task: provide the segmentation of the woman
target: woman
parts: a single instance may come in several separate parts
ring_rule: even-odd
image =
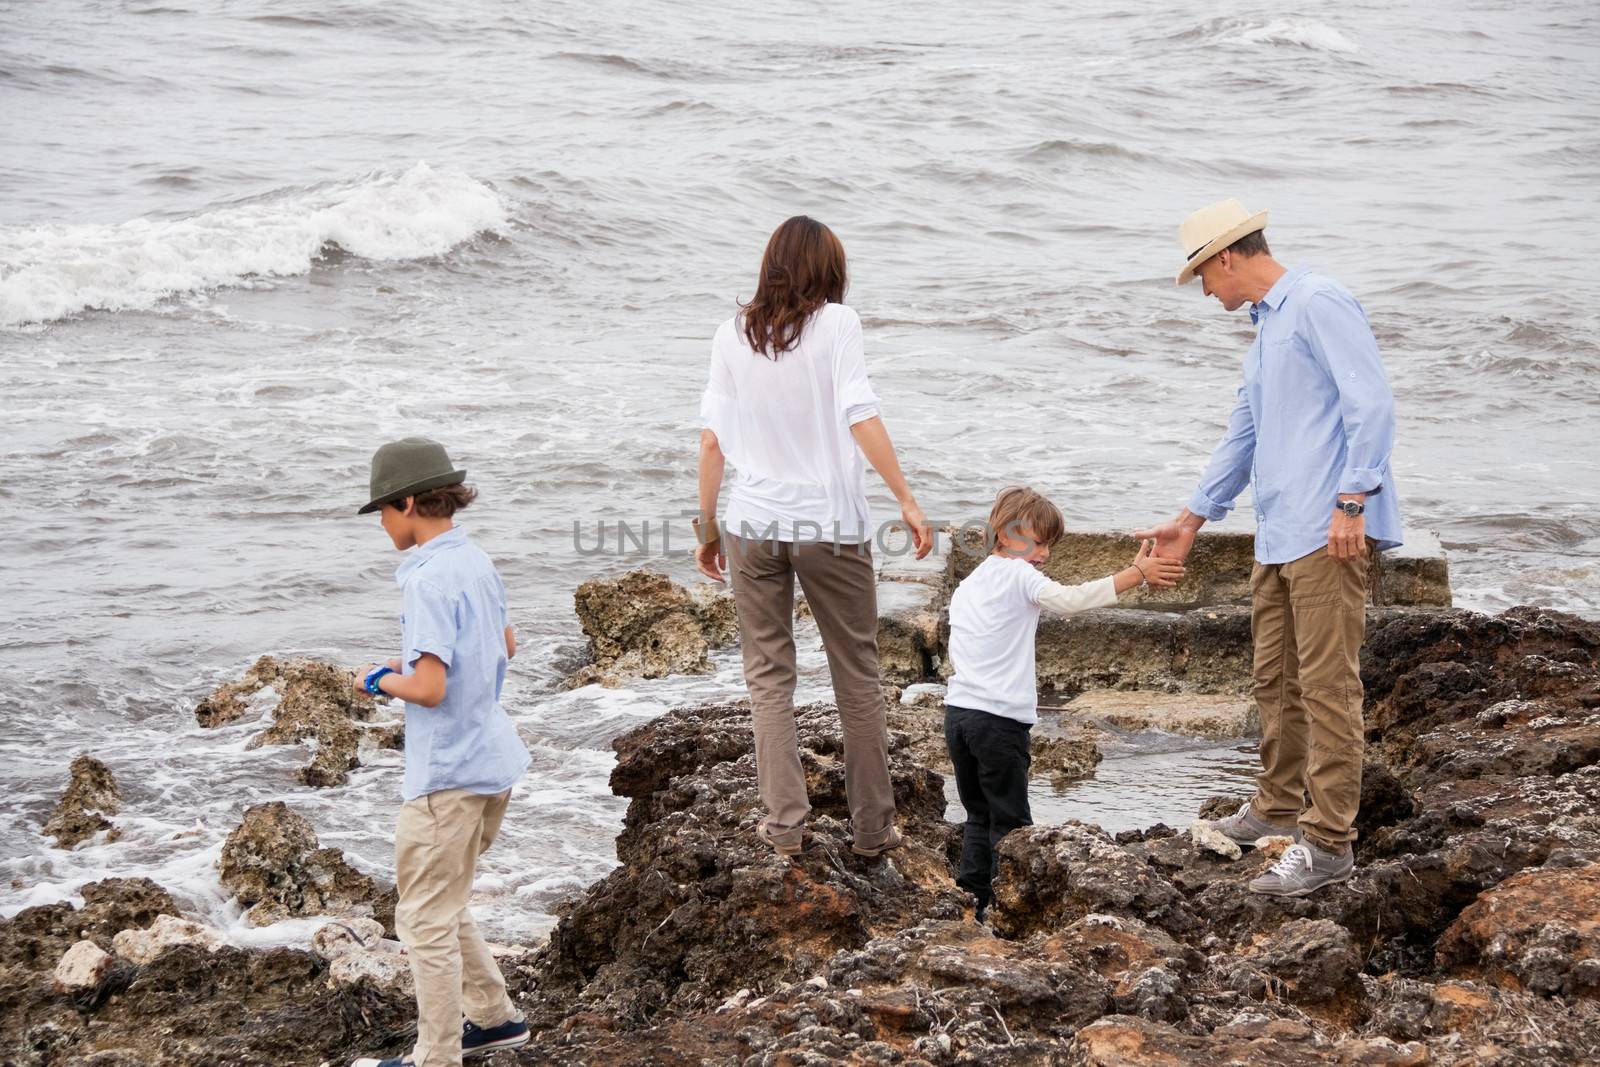
[[[932,547],[931,530],[900,469],[865,370],[860,319],[842,301],[848,284],[843,247],[826,225],[799,215],[781,224],[766,246],[755,296],[714,337],[709,383],[702,402],[697,566],[716,582],[731,577],[740,627],[745,680],[751,697],[759,787],[767,815],[756,832],[782,855],[799,854],[809,805],[794,727],[795,660],[793,586],[797,575],[822,636],[843,731],[854,852],[874,857],[903,843],[895,828],[882,691],[878,673],[876,591],[862,456],[873,465],[899,502],[919,559]],[[735,468],[727,511],[719,527],[716,507],[727,457]]]

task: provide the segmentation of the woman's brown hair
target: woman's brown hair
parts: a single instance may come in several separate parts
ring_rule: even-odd
[[[742,304],[744,333],[752,349],[773,359],[795,346],[808,318],[826,302],[842,303],[848,283],[845,254],[841,243],[827,226],[803,214],[786,220],[773,233],[764,251],[756,293],[749,303]]]

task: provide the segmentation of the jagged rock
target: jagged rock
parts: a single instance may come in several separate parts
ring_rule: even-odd
[[[717,1006],[741,986],[809,977],[840,949],[859,947],[878,929],[906,925],[911,917],[958,918],[966,896],[955,888],[948,871],[941,779],[909,760],[903,735],[890,748],[890,770],[906,846],[875,860],[851,854],[838,715],[829,706],[797,709],[797,734],[813,809],[810,846],[791,862],[777,855],[753,833],[759,810],[747,705],[679,709],[619,739],[612,791],[632,798],[617,845],[620,866],[563,913],[539,957],[542,1018],[559,1018],[578,1010],[642,1022],[665,1010]]]
[[[309,953],[181,944],[169,947],[143,965],[116,958],[98,986],[62,996],[53,987],[54,969],[64,953],[77,942],[88,939],[103,951],[112,948],[115,934],[176,915],[171,896],[148,879],[111,879],[82,887],[83,907],[62,903],[27,908],[10,919],[0,919],[0,1063],[39,1067],[49,1064],[125,1064],[140,1067],[215,1067],[219,1064],[273,1064],[279,1067],[312,1067],[325,1061],[348,1062],[352,1048],[398,1055],[406,1046],[402,1035],[416,1012],[413,999],[370,985],[329,990],[326,966]]]
[[[1287,923],[1248,948],[1247,953],[1224,964],[1228,986],[1256,999],[1282,998],[1298,1004],[1322,1004],[1359,995],[1361,962],[1355,952],[1349,930],[1329,920],[1298,919]]]
[[[256,925],[265,925],[281,917],[329,914],[374,916],[387,927],[392,926],[392,891],[385,892],[369,877],[349,866],[338,849],[320,847],[310,823],[279,801],[248,808],[240,825],[226,838],[219,862],[221,882],[248,910],[246,917]]]
[[[109,831],[108,840],[115,840],[119,833],[106,816],[117,814],[121,807],[121,795],[113,776],[105,764],[85,753],[73,760],[69,772],[69,784],[44,826],[44,833],[55,838],[56,847],[69,849],[103,831]]]
[[[222,684],[198,703],[195,710],[196,720],[201,727],[212,728],[229,724],[245,716],[250,709],[251,700],[264,689],[278,684],[282,675],[283,664],[273,656],[263,655],[236,681]]]
[[[93,941],[84,940],[76,943],[62,956],[54,971],[53,982],[56,992],[67,994],[77,994],[97,988],[105,978],[114,963],[114,957],[102,950]]]
[[[1206,822],[1214,822],[1234,814],[1249,797],[1245,796],[1213,795],[1202,802],[1197,813],[1198,820]]]
[[[113,947],[117,956],[139,965],[146,965],[167,951],[181,945],[192,945],[213,951],[225,944],[217,932],[196,922],[162,914],[147,928],[129,929],[118,933],[113,939]]]
[[[1092,733],[1079,733],[1068,736],[1045,735],[1035,732],[1030,741],[1031,769],[1033,774],[1048,774],[1054,783],[1061,784],[1092,775],[1103,758]]]
[[[376,949],[384,938],[383,926],[375,920],[362,917],[352,917],[347,919],[324,925],[314,932],[311,939],[312,951],[321,958],[330,962],[353,952]]]
[[[1600,1059],[1600,1004],[1583,998],[1553,1010],[1549,998],[1461,981],[1431,982],[1390,974],[1368,982],[1370,1019],[1363,1029],[1399,1041],[1423,1041],[1443,1052],[1435,1058],[1447,1062],[1473,1062],[1462,1055],[1470,1050],[1484,1050],[1479,1063],[1590,1064]]]
[[[998,847],[999,871],[994,887],[995,899],[990,913],[997,930],[1009,937],[1022,937],[1040,930],[1066,925],[1093,913],[1126,916],[1152,921],[1170,931],[1193,928],[1197,921],[1185,906],[1181,893],[1146,862],[1113,841],[1098,828],[1071,822],[1058,827],[1028,826],[1007,834]]]
[[[1429,1062],[1428,1048],[1419,1043],[1398,1044],[1383,1037],[1328,1040],[1306,1024],[1285,1019],[1251,1020],[1219,1028],[1209,1034],[1189,1034],[1165,1024],[1127,1016],[1108,1016],[1080,1030],[1073,1041],[1068,1062],[1085,1067],[1174,1067],[1181,1064],[1234,1064],[1263,1065],[1287,1063],[1384,1065],[1388,1067],[1418,1067]]]
[[[573,687],[594,683],[615,686],[628,677],[660,678],[672,674],[696,674],[710,671],[708,650],[737,640],[737,623],[731,594],[701,585],[690,591],[664,575],[640,569],[612,578],[595,578],[580,584],[575,594],[575,607],[582,628],[589,641],[590,663],[578,670],[568,682]]]
[[[369,737],[363,724],[372,719],[377,708],[373,696],[354,690],[352,672],[333,664],[305,659],[281,660],[264,655],[237,681],[223,684],[196,706],[196,717],[201,726],[212,727],[229,724],[244,716],[254,703],[262,701],[268,686],[277,694],[276,704],[270,704],[273,722],[249,741],[248,748],[297,744],[309,739],[315,742],[315,755],[299,776],[305,784],[316,786],[344,785],[349,771],[359,765],[359,752],[363,743],[399,748],[403,743],[403,724],[387,723],[378,728],[386,732]]]
[[[1484,893],[1464,910],[1439,939],[1437,950],[1440,966],[1455,974],[1481,978],[1496,985],[1537,994],[1600,998],[1600,867],[1600,863],[1578,868],[1529,870],[1511,877]]]

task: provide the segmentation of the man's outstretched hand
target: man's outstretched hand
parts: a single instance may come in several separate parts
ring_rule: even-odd
[[[1186,559],[1194,543],[1198,527],[1176,520],[1134,533],[1134,537],[1142,541],[1152,539],[1156,542],[1153,554],[1157,557],[1182,561]]]

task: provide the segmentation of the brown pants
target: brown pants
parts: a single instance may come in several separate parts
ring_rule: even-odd
[[[1305,837],[1324,850],[1345,851],[1356,836],[1353,826],[1359,805],[1364,744],[1363,697],[1359,657],[1364,633],[1369,560],[1336,561],[1323,548],[1287,564],[1255,565],[1252,576],[1253,690],[1262,723],[1261,768],[1252,805],[1257,815],[1280,824],[1297,821]]]
[[[729,535],[725,539],[739,623],[745,680],[751,697],[759,790],[766,812],[765,826],[775,844],[798,843],[810,807],[797,745],[793,708],[797,664],[793,632],[795,576],[799,581],[823,639],[843,731],[846,783],[855,846],[878,849],[892,837],[895,808],[887,761],[887,736],[877,648],[876,583],[869,545],[793,544],[787,542],[746,540]]]
[[[517,1013],[507,994],[500,969],[476,927],[467,906],[477,856],[488,848],[498,832],[510,794],[486,795],[446,789],[403,804],[396,831],[397,931],[408,950],[418,1006],[418,1039],[411,1056],[417,1067],[461,1067],[462,1014],[482,1027],[499,1026]]]

